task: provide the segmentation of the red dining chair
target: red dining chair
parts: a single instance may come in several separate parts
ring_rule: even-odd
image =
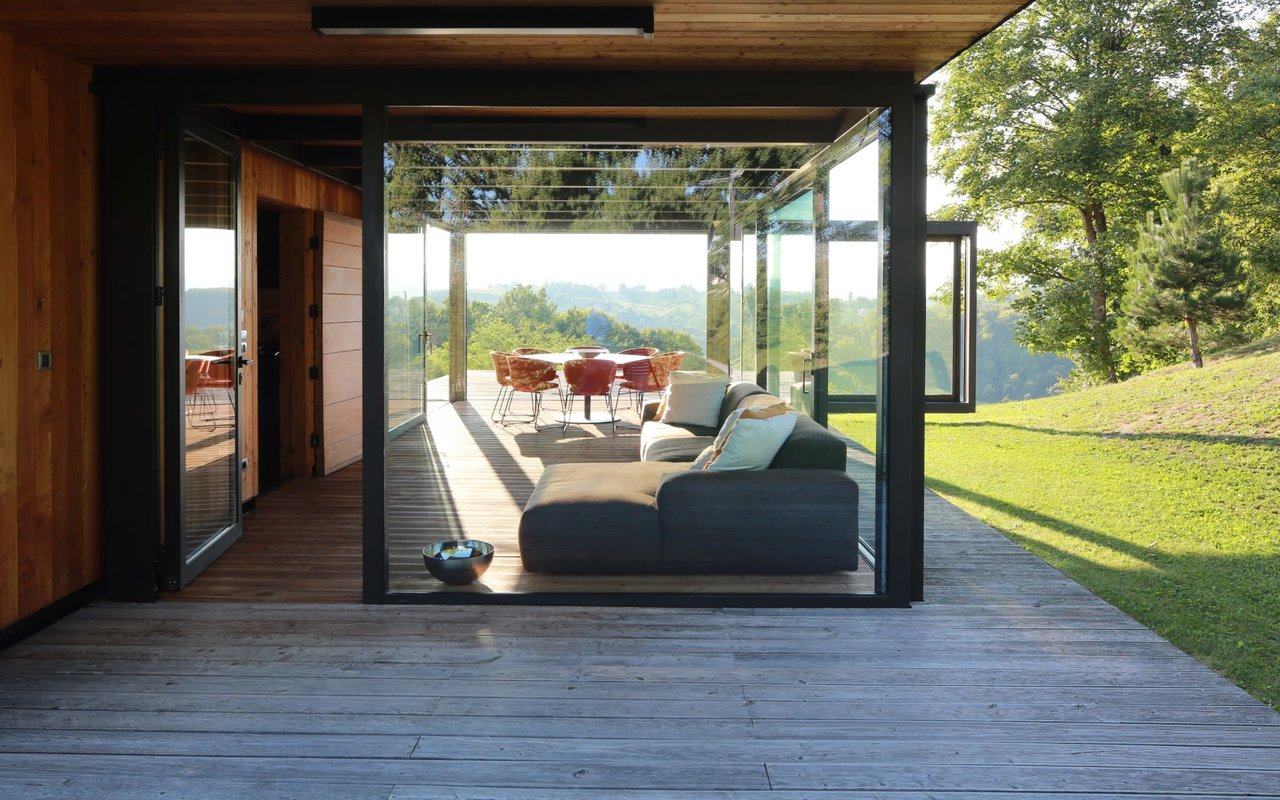
[[[612,388],[615,377],[616,362],[602,358],[593,359],[577,359],[565,362],[563,366],[564,379],[568,385],[566,406],[564,416],[563,431],[567,431],[570,424],[574,397],[604,397],[615,436],[617,419],[614,410]]]
[[[203,358],[187,357],[184,367],[184,378],[185,414],[193,427],[197,427],[195,420],[209,422],[216,430],[216,420],[209,397],[204,392],[210,362]]]
[[[522,356],[527,355],[535,355],[552,353],[550,350],[540,348],[524,347],[514,348],[512,353]],[[548,365],[547,370],[544,376],[544,380],[549,381],[556,381],[559,377],[555,365]]]
[[[223,390],[226,394],[229,405],[234,405],[235,376],[236,370],[234,349],[218,349],[204,352],[200,355],[214,357],[219,360],[208,362],[208,367],[203,376],[202,388],[208,390]]]
[[[494,370],[495,379],[499,386],[498,394],[491,412],[491,421],[503,422],[505,418],[505,409],[503,403],[511,392],[511,375],[508,360],[511,354],[499,351],[491,351],[490,355]],[[502,417],[498,416],[500,407],[502,411]]]
[[[617,392],[619,399],[622,390],[626,390],[630,393],[633,409],[643,408],[644,398],[647,393],[664,391],[670,383],[670,373],[674,370],[678,358],[682,358],[682,354],[668,353],[649,356],[647,360],[622,365],[623,379],[617,385]]]
[[[638,347],[626,349],[620,352],[619,355],[636,355],[651,356],[660,353],[659,348],[649,347]],[[619,366],[617,374],[617,379],[624,379],[625,366],[628,366],[624,364]]]
[[[509,367],[512,393],[508,396],[507,405],[503,412],[504,421],[515,393],[521,392],[530,394],[532,406],[532,421],[536,424],[542,408],[542,394],[546,391],[559,388],[558,382],[545,380],[547,362],[518,355],[512,355],[507,359]]]

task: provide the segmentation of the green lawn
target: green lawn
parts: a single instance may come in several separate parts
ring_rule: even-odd
[[[1046,399],[984,406],[974,415],[932,415],[926,421],[926,474],[932,489],[1004,533],[1274,707],[1280,708],[1280,339],[1210,361],[1202,371],[1178,366],[1126,382]],[[870,415],[837,415],[831,422],[861,443],[872,442]]]

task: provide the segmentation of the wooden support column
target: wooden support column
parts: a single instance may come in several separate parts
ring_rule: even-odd
[[[829,246],[827,233],[829,185],[829,171],[823,170],[820,184],[815,187],[813,194],[813,214],[815,251],[813,356],[811,366],[813,401],[812,413],[815,421],[825,426],[828,420],[829,356],[830,328],[830,301]]]
[[[465,234],[459,231],[450,231],[449,306],[449,402],[465,401],[467,397],[467,301]]]

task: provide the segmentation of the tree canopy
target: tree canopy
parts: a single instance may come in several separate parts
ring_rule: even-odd
[[[1199,325],[1222,320],[1244,305],[1238,256],[1224,247],[1219,216],[1225,202],[1220,192],[1211,187],[1209,172],[1189,158],[1182,165],[1160,177],[1168,200],[1157,216],[1149,211],[1145,226],[1141,230],[1131,256],[1132,272],[1125,299],[1125,310],[1130,319],[1132,334],[1140,347],[1149,341],[1166,348],[1172,340],[1182,338],[1174,333],[1185,326],[1187,348],[1196,367],[1203,366],[1199,334]]]
[[[1227,0],[1041,0],[966,51],[949,69],[933,125],[937,170],[963,195],[963,210],[987,222],[1012,213],[1022,214],[1028,233],[1021,243],[987,262],[987,286],[996,292],[1018,296],[1018,307],[1025,315],[1019,334],[1032,349],[1066,355],[1095,377],[1114,381],[1125,372],[1125,359],[1113,340],[1127,271],[1124,250],[1131,246],[1145,212],[1160,202],[1159,175],[1177,164],[1182,140],[1195,129],[1197,120],[1187,78],[1221,63],[1228,47],[1239,38],[1238,4]]]

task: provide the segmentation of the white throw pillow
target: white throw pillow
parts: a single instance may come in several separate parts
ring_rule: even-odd
[[[660,421],[669,424],[717,427],[720,410],[728,385],[723,377],[711,376],[704,373],[675,371],[671,376],[665,399],[665,405]]]
[[[714,443],[698,457],[692,468],[716,471],[766,470],[794,429],[798,415],[782,402],[768,407],[739,409],[730,414]]]

